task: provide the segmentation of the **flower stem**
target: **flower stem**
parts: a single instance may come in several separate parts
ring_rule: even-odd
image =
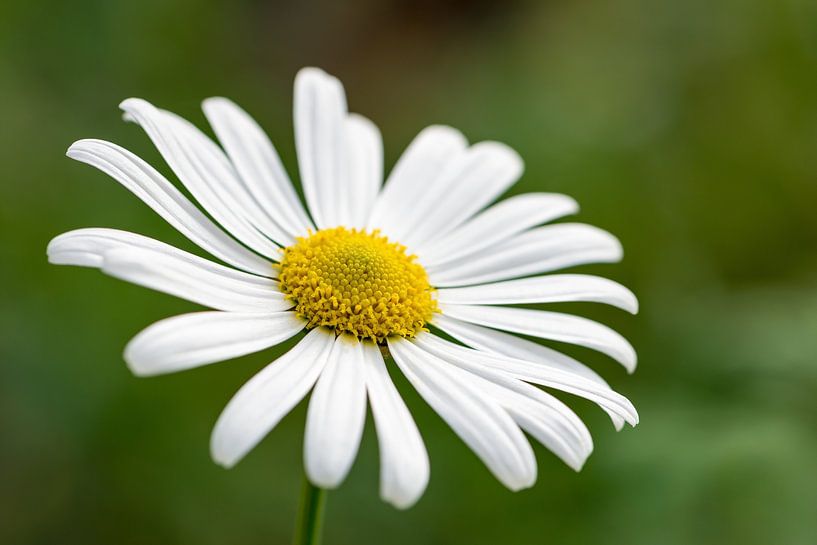
[[[306,477],[304,477],[297,520],[297,525],[295,531],[294,545],[320,545],[327,491],[312,485]]]

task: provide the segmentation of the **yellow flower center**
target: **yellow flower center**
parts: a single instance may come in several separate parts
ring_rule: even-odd
[[[412,337],[422,330],[437,308],[427,274],[414,255],[408,255],[404,246],[391,242],[377,231],[369,233],[361,230],[338,227],[319,231],[307,237],[298,238],[295,244],[284,249],[284,256],[280,264],[279,278],[282,291],[295,305],[295,312],[308,321],[308,327],[326,326],[333,328],[339,333],[350,333],[358,337],[380,341],[390,335]]]

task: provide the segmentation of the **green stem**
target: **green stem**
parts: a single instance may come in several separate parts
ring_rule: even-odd
[[[320,545],[327,492],[327,490],[313,486],[305,476],[301,493],[299,510],[295,532],[294,545]]]

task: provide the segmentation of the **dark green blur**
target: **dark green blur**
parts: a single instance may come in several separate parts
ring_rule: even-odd
[[[597,448],[579,475],[538,446],[539,478],[534,489],[512,494],[495,481],[477,459],[403,381],[398,382],[420,425],[433,464],[430,487],[415,508],[401,513],[378,500],[377,444],[369,420],[359,458],[344,486],[329,495],[325,544],[811,545],[817,542],[817,4],[813,0],[431,1],[298,2],[158,0],[3,1],[0,10],[0,543],[11,545],[217,545],[284,544],[291,539],[300,486],[304,404],[232,471],[215,466],[207,453],[210,430],[221,409],[241,384],[279,352],[271,351],[175,375],[146,379],[133,378],[122,361],[121,350],[132,335],[159,318],[194,309],[194,305],[118,281],[93,270],[48,266],[44,255],[47,240],[63,231],[84,226],[108,226],[141,232],[192,250],[191,245],[119,185],[99,172],[63,157],[69,143],[86,136],[113,140],[169,172],[139,128],[122,122],[116,105],[125,97],[140,96],[204,125],[198,103],[207,96],[228,95],[252,113],[270,133],[291,173],[296,173],[291,122],[291,81],[301,65],[319,65],[345,81],[351,108],[372,118],[383,130],[388,166],[423,126],[440,122],[459,127],[471,140],[496,139],[514,146],[526,160],[526,174],[513,191],[568,192],[583,205],[578,219],[610,230],[622,239],[626,255],[623,264],[582,268],[620,280],[640,295],[639,316],[593,305],[559,305],[616,327],[637,346],[641,365],[632,377],[605,357],[585,350],[566,350],[594,366],[637,405],[643,423],[616,434],[602,412],[585,401],[572,402],[591,427]]]

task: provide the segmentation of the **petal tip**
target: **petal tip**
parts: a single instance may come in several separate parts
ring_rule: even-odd
[[[305,464],[305,469],[308,480],[315,486],[327,490],[335,489],[339,487],[345,479],[346,475],[323,468],[310,467],[310,464]]]
[[[573,462],[568,464],[570,468],[574,470],[576,473],[580,473],[585,465],[589,457],[589,453],[583,457],[581,457]]]
[[[210,437],[210,441],[209,446],[211,459],[218,465],[226,469],[230,469],[235,466],[237,462],[241,459],[241,455],[236,455],[235,452],[231,452],[227,447],[231,442],[225,440],[223,433],[222,423],[220,419],[216,423]]]
[[[234,455],[231,455],[223,449],[215,438],[216,433],[214,429],[214,433],[211,438],[210,451],[211,458],[215,464],[225,469],[232,469],[238,462],[241,458]]]
[[[134,339],[126,345],[122,355],[127,367],[134,376],[142,378],[157,374],[156,370],[151,369],[151,365],[145,360],[143,358],[138,347],[134,342],[138,339]]]
[[[328,82],[329,81],[337,81],[337,79],[322,69],[317,67],[302,67],[297,73],[295,77],[295,88],[297,89],[306,85],[314,85]]]
[[[80,155],[81,153],[90,151],[95,143],[100,141],[93,139],[81,139],[72,143],[66,150],[66,156],[72,159],[84,162]]]
[[[224,116],[235,114],[244,114],[243,110],[233,101],[225,97],[217,96],[213,96],[203,100],[200,107],[207,117],[223,115]]]
[[[414,506],[422,495],[422,493],[415,496],[388,496],[381,493],[381,499],[385,502],[400,510],[407,510]]]
[[[234,103],[229,99],[225,97],[219,96],[213,96],[207,98],[202,101],[202,107],[206,109],[208,107],[213,107],[230,106]]]
[[[78,149],[78,144],[82,143],[82,139],[71,144],[66,150],[65,155],[70,158],[76,160],[76,153]]]
[[[419,140],[421,136],[426,139],[430,136],[442,137],[454,141],[460,147],[464,149],[468,144],[468,140],[462,132],[455,128],[448,125],[440,124],[434,124],[428,126],[421,130],[419,134],[415,138],[415,140]]]
[[[567,215],[579,214],[581,208],[577,200],[570,196],[566,195],[562,195],[565,204],[566,210]]]
[[[150,104],[145,100],[140,98],[134,97],[129,97],[120,102],[118,107],[122,110],[126,111],[135,108],[136,108]]]
[[[227,459],[222,457],[218,457],[216,454],[211,452],[211,457],[214,463],[219,466],[225,469],[231,469],[235,466],[236,462]]]

